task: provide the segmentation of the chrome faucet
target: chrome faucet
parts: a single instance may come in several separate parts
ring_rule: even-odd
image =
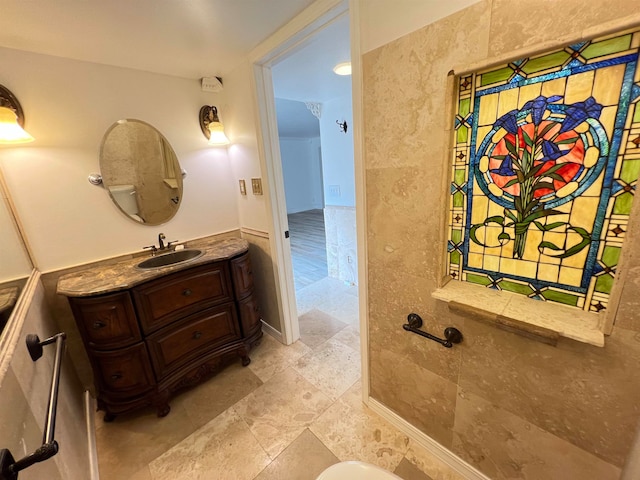
[[[166,238],[163,232],[158,235],[158,239],[159,249],[161,251],[165,250],[166,247],[165,246],[164,241]]]

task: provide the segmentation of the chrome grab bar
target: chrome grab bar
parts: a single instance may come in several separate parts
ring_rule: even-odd
[[[60,448],[54,437],[59,384],[60,380],[61,364],[66,341],[66,334],[62,332],[40,342],[38,335],[27,335],[26,342],[27,348],[33,361],[37,361],[43,355],[43,347],[52,343],[56,343],[56,350],[49,394],[49,398],[43,436],[43,444],[32,453],[19,460],[15,461],[9,449],[0,449],[0,480],[17,480],[19,472],[36,463],[44,461],[55,455]]]

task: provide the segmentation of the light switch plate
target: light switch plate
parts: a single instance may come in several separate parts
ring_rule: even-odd
[[[261,178],[253,178],[251,179],[252,185],[252,191],[254,195],[261,195],[263,194]]]
[[[244,179],[240,179],[239,182],[239,186],[241,195],[245,195],[247,194],[246,189],[246,183]]]

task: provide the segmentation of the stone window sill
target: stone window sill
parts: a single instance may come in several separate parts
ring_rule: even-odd
[[[494,290],[464,282],[453,280],[431,294],[434,298],[448,303],[449,309],[454,313],[492,324],[500,328],[552,345],[556,345],[560,336],[600,347],[604,347],[604,333],[600,330],[598,315],[553,303],[534,300],[509,292]]]

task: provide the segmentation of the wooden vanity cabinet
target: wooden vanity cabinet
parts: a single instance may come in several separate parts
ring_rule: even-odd
[[[234,358],[240,357],[244,366],[250,363],[248,352],[262,337],[260,311],[254,297],[254,287],[249,254],[246,252],[234,258],[193,267],[147,281],[126,290],[94,296],[68,297],[77,324],[93,368],[99,408],[106,411],[105,420],[111,420],[116,415],[149,405],[156,406],[158,416],[165,416],[170,410],[168,402],[172,392],[196,384],[218,371]]]

